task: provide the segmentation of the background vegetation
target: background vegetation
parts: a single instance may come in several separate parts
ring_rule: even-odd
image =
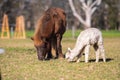
[[[42,13],[50,7],[59,7],[64,9],[67,15],[67,20],[68,24],[67,28],[70,29],[71,29],[73,25],[74,26],[78,28],[82,28],[80,22],[77,26],[76,23],[77,22],[78,22],[72,14],[72,12],[69,5],[68,0],[0,0],[0,24],[2,24],[2,22],[3,14],[6,13],[9,17],[10,28],[11,27],[13,27],[14,29],[15,25],[16,17],[20,15],[24,15],[25,18],[26,28],[28,30],[34,29],[35,24],[38,19],[42,14]],[[111,29],[120,30],[120,0],[102,0],[102,2],[100,6],[98,6],[98,8],[94,15],[93,14],[92,26],[95,27],[102,29],[108,30]],[[81,11],[80,6],[79,0],[74,0],[75,7],[76,7],[78,12],[83,16],[84,16],[83,11]]]
[[[82,56],[81,61],[80,63],[68,63],[67,60],[63,59],[54,59],[46,61],[39,61],[37,58],[36,51],[33,44],[32,40],[30,40],[30,38],[33,34],[33,31],[29,32],[28,30],[27,35],[28,39],[20,39],[22,40],[14,39],[0,39],[0,47],[5,49],[5,53],[4,54],[0,54],[0,75],[1,80],[119,80],[120,78],[120,53],[119,55],[120,49],[119,47],[120,43],[120,35],[118,31],[101,31],[103,32],[104,42],[105,49],[107,62],[106,63],[102,62],[102,58],[99,63],[95,63],[95,56],[93,48],[91,46],[91,50],[89,58],[89,63],[85,63],[84,60],[84,55]],[[71,38],[71,31],[67,31],[64,35],[62,43],[63,51],[64,55],[68,47],[69,47],[73,48],[75,44],[76,40],[76,39]],[[76,38],[77,36],[80,31],[77,31],[76,34]]]

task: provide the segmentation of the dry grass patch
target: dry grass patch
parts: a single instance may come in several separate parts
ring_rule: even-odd
[[[120,42],[120,38],[106,38],[104,39],[105,51],[106,49],[107,62],[105,63],[104,64],[101,60],[99,63],[95,63],[95,56],[93,48],[91,48],[91,52],[89,57],[90,62],[88,63],[84,63],[84,54],[80,63],[69,63],[65,60],[54,59],[46,61],[39,61],[37,58],[36,52],[34,46],[33,47],[33,43],[30,39],[20,40],[11,40],[13,39],[8,40],[4,40],[0,39],[0,47],[4,48],[6,50],[5,54],[0,54],[0,66],[1,72],[0,70],[2,80],[119,80],[120,78],[120,47],[119,49]],[[67,38],[63,38],[62,45],[63,49],[63,53],[65,53],[67,49],[67,47],[69,47],[73,48],[75,44],[75,39]]]

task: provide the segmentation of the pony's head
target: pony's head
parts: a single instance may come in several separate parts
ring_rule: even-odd
[[[39,61],[40,60],[44,60],[48,51],[48,43],[43,40],[37,40],[37,39],[33,37],[31,38],[34,42],[34,45],[36,49]]]

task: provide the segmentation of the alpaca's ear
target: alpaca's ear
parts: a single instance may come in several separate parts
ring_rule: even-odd
[[[31,36],[31,40],[34,40],[33,36],[32,38]]]
[[[68,51],[70,54],[71,50],[68,46]]]

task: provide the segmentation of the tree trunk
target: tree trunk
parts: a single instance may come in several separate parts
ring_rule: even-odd
[[[83,11],[85,14],[85,19],[83,18],[84,17],[79,14],[78,13],[75,8],[75,5],[73,4],[73,0],[69,0],[69,3],[74,16],[83,24],[84,29],[92,27],[91,26],[91,19],[93,14],[96,10],[98,5],[100,5],[101,1],[102,0],[97,0],[91,1],[93,0],[87,0],[87,3],[86,0],[79,0],[82,6],[81,7]]]

